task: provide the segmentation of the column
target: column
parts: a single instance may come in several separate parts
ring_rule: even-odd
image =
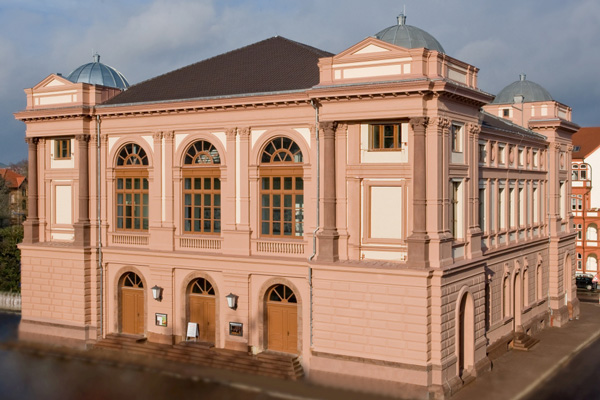
[[[38,138],[26,138],[25,140],[28,145],[28,213],[26,221],[24,223],[24,236],[23,243],[26,244],[38,243],[39,239],[38,199],[38,183],[37,150]]]
[[[426,148],[426,128],[429,122],[429,118],[425,117],[418,117],[410,119],[410,125],[413,131],[412,168],[412,182],[413,202],[412,206],[413,220],[413,230],[410,236],[406,240],[408,247],[408,264],[413,267],[420,267],[427,268],[429,264],[428,254],[429,250],[429,240],[426,229],[426,185],[425,187],[427,165]]]
[[[85,134],[75,136],[77,146],[78,168],[78,178],[79,182],[78,189],[78,221],[74,224],[75,234],[74,244],[77,246],[89,247],[90,243],[90,230],[89,207],[89,156],[88,151],[90,136]]]
[[[318,235],[318,251],[317,260],[331,262],[339,260],[339,250],[338,248],[339,236],[336,225],[336,195],[335,176],[336,172],[335,153],[335,132],[338,124],[334,122],[321,122],[319,132],[322,136],[322,184],[323,189],[322,196],[322,205],[323,225],[321,230]]]

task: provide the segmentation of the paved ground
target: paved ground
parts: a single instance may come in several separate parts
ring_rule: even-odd
[[[561,328],[547,328],[535,337],[541,341],[528,352],[512,351],[494,361],[492,371],[483,375],[452,397],[452,400],[506,400],[510,399],[517,400],[525,399],[532,392],[535,387],[551,377],[556,371],[565,366],[572,357],[600,337],[600,304],[581,301],[581,315],[579,319],[573,321]]]
[[[600,337],[600,306],[596,295],[592,297],[581,296],[581,317],[562,328],[548,328],[536,336],[541,341],[528,352],[511,351],[493,362],[493,370],[479,377],[472,383],[453,396],[451,400],[503,400],[507,399],[524,400],[530,395],[535,387],[551,377],[553,373],[566,365],[573,356]],[[182,379],[203,380],[247,392],[245,398],[260,399],[294,399],[301,400],[312,399],[333,400],[342,399],[346,400],[363,399],[372,400],[384,398],[358,393],[315,386],[302,382],[289,382],[219,370],[211,370],[199,368],[180,367],[169,369],[168,375]],[[136,364],[140,361],[121,356],[112,361],[106,354],[97,354],[104,364],[126,369]],[[51,356],[46,348],[24,347],[18,348],[4,345],[14,351]],[[74,350],[72,354],[61,353],[53,355],[63,359],[90,359],[90,351],[84,355]],[[159,366],[147,361],[144,370],[155,372],[164,371],[164,365]],[[238,399],[234,395],[220,398]]]

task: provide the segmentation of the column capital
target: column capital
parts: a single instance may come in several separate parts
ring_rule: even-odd
[[[86,143],[90,141],[90,135],[86,134],[77,134],[79,135],[75,135],[75,140],[76,140],[81,143],[82,142],[86,142]]]
[[[167,132],[163,132],[163,136],[166,141],[172,141],[174,138],[174,131],[165,131]]]
[[[226,129],[225,134],[226,134],[227,140],[235,140],[237,133],[237,128],[235,127],[231,128]]]
[[[410,118],[409,122],[413,130],[416,131],[422,129],[424,130],[429,125],[430,119],[429,117],[422,116],[420,117],[416,117]]]
[[[37,137],[26,137],[25,140],[26,143],[31,146],[32,145],[37,145],[39,141],[39,138]]]
[[[238,128],[237,132],[241,139],[249,139],[251,132],[251,127],[245,127],[243,128]]]
[[[319,130],[323,133],[323,136],[334,136],[338,125],[338,123],[334,121],[323,121],[325,122],[320,122],[319,126]]]
[[[162,140],[163,136],[163,132],[161,131],[157,132],[154,132],[152,135],[154,141],[158,141]]]

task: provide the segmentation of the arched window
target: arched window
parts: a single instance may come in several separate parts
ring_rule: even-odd
[[[143,148],[134,143],[129,143],[121,147],[118,153],[115,171],[116,181],[116,230],[143,231],[148,230],[148,199],[149,195],[148,174],[148,159],[146,153]]]
[[[542,299],[544,294],[543,293],[543,269],[541,264],[537,266],[536,279],[536,284],[537,296],[536,296],[538,300]]]
[[[183,172],[183,232],[190,233],[217,234],[221,232],[221,205],[220,156],[216,148],[208,141],[200,140],[191,144],[186,151],[184,159]]]
[[[510,315],[510,281],[508,276],[505,276],[503,280],[503,317],[507,319]]]
[[[592,223],[588,225],[586,235],[586,240],[591,241],[596,241],[597,239],[597,225]]]
[[[297,303],[296,297],[292,290],[287,286],[280,284],[273,287],[269,293],[267,298],[269,302]]]
[[[267,144],[262,152],[260,169],[261,183],[260,193],[261,199],[261,209],[260,230],[261,236],[299,238],[303,237],[304,228],[303,223],[304,214],[303,171],[302,165],[303,157],[299,146],[293,141],[286,137],[276,137]]]
[[[595,254],[592,254],[588,255],[586,263],[586,272],[596,272],[597,270],[597,263],[598,265],[597,257]]]

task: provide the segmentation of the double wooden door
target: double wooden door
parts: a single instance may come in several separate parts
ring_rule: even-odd
[[[297,330],[298,332],[297,321],[297,304],[275,303],[267,303],[268,332],[268,348],[272,350],[290,353],[298,353],[298,348],[297,344],[298,340]]]
[[[144,290],[139,288],[122,287],[121,292],[121,325],[123,333],[139,335],[143,335],[145,330],[144,321]]]
[[[215,343],[215,296],[206,296],[193,294],[189,294],[189,312],[190,322],[194,322],[198,324],[199,334],[198,340],[204,342]]]

